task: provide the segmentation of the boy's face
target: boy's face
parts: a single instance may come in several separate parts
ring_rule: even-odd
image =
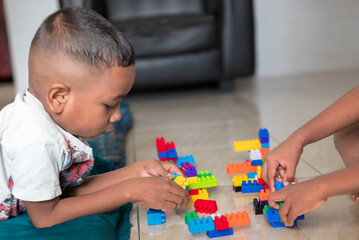
[[[76,136],[81,137],[87,140],[93,140],[102,134],[113,129],[113,123],[120,120],[120,104],[125,95],[129,92],[133,84],[135,77],[135,66],[134,65],[127,67],[113,67],[100,73],[91,74],[89,71],[78,71],[76,75],[77,78],[82,78],[77,82],[88,83],[74,86],[70,92],[69,98],[61,118],[61,127]]]

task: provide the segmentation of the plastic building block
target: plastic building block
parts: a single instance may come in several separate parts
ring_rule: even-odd
[[[160,161],[169,161],[168,157],[164,157],[166,158],[159,158]]]
[[[263,159],[265,155],[269,152],[269,148],[264,148],[260,149],[262,156]]]
[[[166,145],[166,147],[169,151],[171,148],[171,150],[175,149],[175,145],[174,142],[168,142]]]
[[[281,220],[279,216],[278,211],[279,210],[275,209],[268,207],[266,210],[266,219],[269,223],[280,222],[281,222]],[[264,208],[263,211],[264,213]]]
[[[168,152],[167,151],[165,152],[159,152],[158,154],[158,158],[161,159],[168,158]]]
[[[254,149],[259,149],[261,148],[261,144],[258,138],[254,140],[250,140],[240,141],[234,142],[233,147],[234,147],[234,151],[238,152],[239,151],[248,151]]]
[[[250,219],[248,213],[245,211],[241,212],[243,213],[239,212],[229,214],[225,214],[226,220],[227,218],[229,228],[244,226],[246,226],[250,225]]]
[[[255,179],[253,182],[253,183],[250,181],[247,182],[243,181],[242,184],[242,192],[245,193],[251,193],[260,192],[261,189],[264,189],[264,186],[262,185],[258,185],[258,183]]]
[[[190,190],[194,189],[198,189],[198,183],[197,185],[198,179],[197,182],[189,183],[188,188]]]
[[[176,163],[177,162],[177,158],[170,158],[167,160],[173,163]]]
[[[168,149],[167,149],[165,141],[163,137],[159,138],[156,138],[156,142],[157,150],[158,153],[167,152]]]
[[[252,179],[256,178],[257,174],[257,172],[253,172],[251,173],[247,173],[248,178]]]
[[[209,231],[208,230],[207,235],[209,238],[213,238],[226,236],[233,235],[233,228],[227,228],[229,229],[219,231],[215,230]]]
[[[263,129],[259,129],[258,134],[259,139],[265,138],[269,138],[269,134],[268,129],[264,128]]]
[[[248,181],[248,176],[246,175],[236,175],[238,176],[233,176],[232,178],[232,182],[233,186],[237,187],[242,185],[242,181]]]
[[[257,177],[258,179],[261,178],[261,174],[262,168],[261,166],[257,166]],[[260,185],[262,185],[261,183]]]
[[[210,214],[214,213],[218,210],[216,201],[215,200],[211,200],[197,199],[194,204],[195,212],[206,213],[210,213]]]
[[[193,212],[187,212],[185,216],[185,222],[187,225],[190,219],[196,220],[194,219],[198,218],[198,216],[196,212],[192,211]]]
[[[183,174],[184,174],[188,177],[197,177],[197,171],[194,165],[193,165],[188,162],[184,163],[181,163],[182,170]]]
[[[260,202],[261,201],[268,201],[268,196],[270,192],[270,190],[268,189],[261,189],[259,195]]]
[[[261,143],[261,148],[269,148],[270,147],[269,142],[263,143],[265,142]]]
[[[200,188],[205,188],[214,187],[218,185],[216,177],[214,175],[207,171],[203,171],[205,172],[199,172],[197,176],[197,187]]]
[[[207,218],[202,217],[200,221],[199,218],[194,219],[189,219],[188,225],[188,229],[192,234],[202,232],[211,231],[215,229],[215,226],[212,218],[211,217],[207,217]]]
[[[187,155],[189,156],[184,156],[178,157],[178,159],[176,165],[180,167],[181,167],[181,163],[185,163],[188,162],[192,164],[193,166],[195,163],[195,161],[192,155]]]
[[[251,160],[252,167],[253,166],[261,166],[263,163],[263,161],[261,160]]]
[[[198,199],[202,199],[207,200],[209,199],[209,195],[207,190],[205,189],[199,189],[198,192],[199,192],[198,195],[191,195],[191,199],[190,202],[193,202],[197,200]]]
[[[177,153],[176,149],[168,149],[168,158],[171,158],[169,159],[173,158],[177,158],[178,156],[177,157]]]
[[[188,190],[188,193],[191,195],[198,195],[199,194],[199,190],[197,189],[192,189]]]
[[[197,183],[198,179],[197,181],[197,176],[193,177],[187,177],[187,179],[189,184],[193,183]]]
[[[262,178],[257,178],[259,179],[257,180],[259,185],[265,185],[266,184]],[[258,177],[258,175],[256,176]]]
[[[248,160],[244,161],[246,162],[240,163],[236,163],[228,164],[227,167],[227,173],[230,174],[244,174],[252,172],[256,172],[257,170],[257,166],[252,166],[251,162]]]
[[[271,223],[273,228],[286,227],[283,222],[273,222],[275,223]],[[297,222],[295,219],[294,224],[294,225],[290,227],[294,227],[297,226]]]
[[[218,231],[221,230],[225,230],[229,228],[229,225],[226,217],[222,215],[223,216],[218,217],[217,215],[214,220],[215,225],[215,229]]]
[[[253,149],[249,151],[249,160],[261,160],[262,158],[262,157],[261,153],[259,149]]]
[[[166,222],[165,216],[165,212],[160,210],[150,209],[149,210],[147,213],[147,217],[148,225],[154,225],[161,224],[165,222]]]
[[[241,186],[233,186],[233,191],[236,192],[241,192],[242,190]]]
[[[175,182],[184,189],[186,189],[187,185],[188,187],[188,182],[186,178],[182,176],[179,176],[175,178],[174,181]]]
[[[275,189],[276,191],[280,190],[280,189],[285,187],[283,182],[278,182],[278,180],[275,184]]]
[[[253,201],[253,205],[254,211],[256,215],[260,215],[263,214],[263,209],[266,204],[264,203],[261,204],[256,198]]]
[[[173,172],[170,174],[174,175],[173,181],[174,179],[175,181],[175,178],[179,176],[177,173]]]

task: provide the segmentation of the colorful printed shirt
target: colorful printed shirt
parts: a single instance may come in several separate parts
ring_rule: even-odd
[[[60,127],[54,122],[38,100],[30,93],[27,91],[17,94],[14,102],[6,106],[0,113],[0,221],[17,216],[25,211],[25,207],[22,201],[43,201],[50,200],[62,194],[62,191],[69,186],[75,186],[81,184],[91,171],[93,166],[93,157],[92,150],[84,139],[78,138],[67,132]]]

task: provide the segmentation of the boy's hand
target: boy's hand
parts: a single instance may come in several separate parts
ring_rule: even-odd
[[[140,169],[140,176],[143,177],[161,177],[166,176],[172,179],[175,177],[170,173],[174,172],[181,176],[183,176],[183,174],[180,170],[175,164],[167,162],[163,162],[158,160],[145,160],[137,163],[136,163]]]
[[[130,192],[130,200],[136,204],[156,209],[163,209],[166,211],[166,215],[170,214],[173,210],[180,207],[184,204],[188,203],[190,197],[188,193],[181,187],[174,182],[166,176],[164,177],[159,177],[137,178],[132,179],[128,180],[128,188]]]
[[[283,142],[271,151],[265,156],[263,160],[262,175],[263,180],[269,185],[271,192],[275,192],[275,181],[283,181],[285,186],[292,182],[297,182],[295,175],[296,168],[303,150],[303,147],[292,139],[289,138]]]
[[[289,185],[286,187],[274,192],[270,193],[268,199],[268,205],[274,208],[279,209],[278,213],[281,219],[286,226],[293,226],[295,220],[298,216],[310,211],[320,206],[325,203],[327,199],[322,192],[318,186],[320,186],[317,182],[316,178],[312,180],[306,181],[301,183]],[[279,208],[278,201],[284,201],[283,205]]]

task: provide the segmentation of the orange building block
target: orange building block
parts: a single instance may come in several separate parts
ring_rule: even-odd
[[[260,151],[262,155],[262,160],[264,157],[270,150],[269,148],[263,148],[261,149],[260,150]]]
[[[228,164],[227,167],[227,173],[230,174],[241,174],[245,173],[256,172],[257,170],[257,166],[252,166],[251,162],[248,160],[244,161],[246,162],[240,163],[236,163]]]
[[[259,195],[260,202],[261,201],[268,201],[268,196],[270,192],[270,190],[268,189],[264,189],[266,190],[261,189]]]
[[[229,226],[229,228],[235,227],[246,226],[250,225],[250,219],[248,213],[245,211],[241,212],[243,213],[240,212],[228,214],[225,214],[225,216],[228,222]]]

